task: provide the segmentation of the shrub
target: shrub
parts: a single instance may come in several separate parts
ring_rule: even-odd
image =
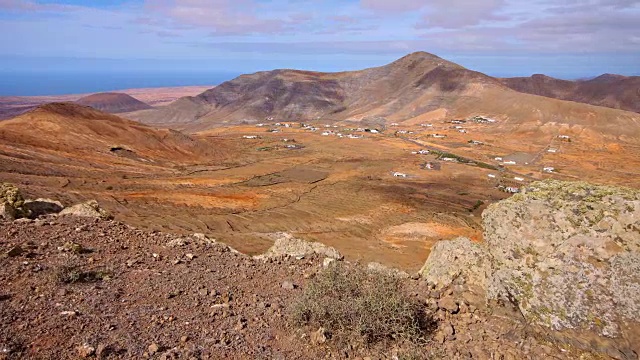
[[[424,313],[424,307],[404,293],[399,279],[389,274],[371,273],[357,266],[350,267],[342,264],[336,264],[318,274],[304,289],[301,295],[294,304],[291,312],[292,318],[297,326],[308,325],[316,327],[323,327],[332,333],[340,333],[362,337],[366,343],[373,343],[384,340],[399,340],[417,342],[423,341],[432,323],[431,319]]]
[[[95,282],[107,279],[109,278],[109,272],[103,270],[99,271],[83,271],[73,266],[62,266],[56,270],[55,277],[58,282],[67,284],[81,282]]]

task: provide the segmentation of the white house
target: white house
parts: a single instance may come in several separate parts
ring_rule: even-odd
[[[555,169],[554,167],[545,167],[544,166],[543,171],[548,173],[552,173],[556,170]]]
[[[510,160],[508,161],[507,161],[502,162],[506,165],[514,165],[518,164],[514,161]]]
[[[407,176],[407,174],[399,172],[394,172],[393,175],[395,177],[399,177],[406,178]]]
[[[452,162],[456,162],[457,160],[457,159],[449,157],[444,157],[440,159],[443,161]]]
[[[558,149],[554,148],[549,148],[547,151],[547,152],[552,153],[557,153]]]
[[[491,178],[496,178],[496,175],[494,174],[488,174],[488,177]]]
[[[495,157],[494,160],[497,161],[503,161],[503,158],[501,157]]]
[[[514,180],[519,181],[524,181],[525,179],[521,177],[514,177]]]
[[[569,140],[570,138],[570,136],[566,135],[559,135],[558,138],[565,140]]]
[[[426,154],[428,154],[431,152],[428,150],[422,149],[424,150],[420,150],[416,153],[424,155]]]
[[[244,135],[243,138],[246,139],[257,139],[260,138],[256,135]]]

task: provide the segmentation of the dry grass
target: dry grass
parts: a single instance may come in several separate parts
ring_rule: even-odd
[[[315,327],[323,327],[332,333],[343,334],[360,337],[368,344],[386,340],[398,340],[416,343],[423,341],[431,328],[432,320],[424,311],[424,307],[404,293],[399,279],[391,275],[378,273],[371,273],[357,266],[350,267],[342,264],[337,264],[318,274],[304,289],[300,297],[293,306],[291,312],[292,319],[297,326],[309,325]]]

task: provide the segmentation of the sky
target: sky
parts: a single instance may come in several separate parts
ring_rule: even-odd
[[[195,73],[216,72],[241,73],[280,68],[338,71],[383,65],[413,51],[425,51],[493,76],[528,76],[536,72],[567,79],[592,77],[604,73],[640,75],[640,0],[276,0],[0,0],[0,73],[35,72],[168,72]]]

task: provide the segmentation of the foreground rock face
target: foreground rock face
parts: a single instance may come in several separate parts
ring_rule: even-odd
[[[448,241],[441,241],[435,244],[431,251],[431,255],[423,267],[420,271],[420,275],[428,281],[440,287],[452,284],[456,279],[460,278],[464,279],[467,284],[471,284],[486,288],[486,282],[490,274],[491,268],[491,259],[484,246],[477,244],[466,238],[461,237],[456,239]]]
[[[532,184],[521,193],[491,206],[483,213],[484,237],[487,246],[482,247],[461,239],[437,244],[421,274],[433,282],[451,282],[454,274],[462,274],[471,282],[485,286],[487,299],[513,303],[529,323],[554,330],[551,335],[580,347],[601,351],[616,358],[637,358],[640,348],[640,191],[578,182],[545,181]]]

